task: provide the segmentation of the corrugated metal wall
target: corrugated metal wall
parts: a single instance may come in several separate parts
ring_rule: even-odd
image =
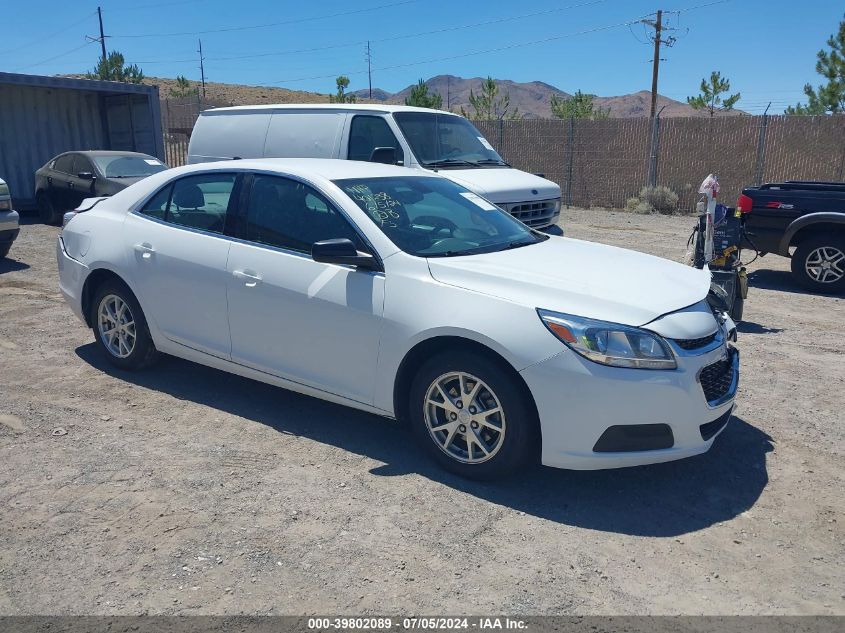
[[[100,149],[106,146],[98,93],[86,91],[0,84],[0,176],[9,184],[16,206],[26,206],[32,203],[34,196],[34,172],[55,155],[69,150]]]

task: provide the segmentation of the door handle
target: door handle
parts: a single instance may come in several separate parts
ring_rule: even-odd
[[[260,284],[262,278],[257,274],[250,271],[250,272],[235,270],[232,274],[236,279],[244,281],[245,286],[250,287],[255,287],[259,282]]]
[[[150,259],[155,250],[149,243],[144,242],[137,244],[133,247],[136,252],[141,253],[143,259]]]
[[[69,188],[72,189],[74,188],[74,184],[73,182],[69,182],[67,183]]]

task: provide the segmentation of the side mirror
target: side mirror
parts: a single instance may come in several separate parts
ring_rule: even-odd
[[[369,162],[379,163],[391,165],[397,165],[396,148],[392,147],[377,147],[372,150],[369,160]]]
[[[317,262],[349,265],[368,270],[379,270],[378,262],[371,254],[359,252],[351,240],[343,238],[319,241],[313,244],[311,250],[312,259]]]
[[[95,175],[91,172],[85,171],[77,173],[78,178],[86,180],[93,180],[95,179]]]

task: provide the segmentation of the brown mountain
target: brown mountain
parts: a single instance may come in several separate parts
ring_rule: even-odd
[[[545,82],[536,81],[522,83],[509,80],[497,80],[501,93],[509,93],[511,107],[517,107],[522,114],[528,118],[550,118],[552,115],[549,103],[553,94],[565,98],[571,95]],[[438,75],[425,81],[431,92],[442,95],[444,108],[459,111],[461,106],[468,110],[470,90],[477,92],[483,80],[480,76],[467,79],[450,75]],[[632,94],[607,97],[596,97],[594,103],[598,106],[610,109],[612,118],[632,118],[648,116],[650,112],[650,91],[641,91]],[[707,116],[703,112],[695,110],[688,105],[658,94],[658,109],[666,105],[662,117],[692,117]],[[373,99],[390,103],[404,103],[405,98],[409,95],[413,86],[392,94],[380,89],[373,89]],[[360,98],[368,96],[368,90],[359,90],[354,93]]]

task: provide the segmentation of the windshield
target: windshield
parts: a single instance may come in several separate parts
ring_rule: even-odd
[[[447,167],[463,168],[508,166],[483,136],[467,119],[459,116],[435,113],[401,112],[393,115],[418,160],[423,166],[440,168]]]
[[[145,177],[167,169],[167,166],[157,159],[150,156],[133,156],[108,155],[92,157],[100,172],[107,178],[126,178]]]
[[[545,240],[547,236],[537,234],[520,222],[485,199],[444,178],[418,176],[337,180],[335,182],[375,223],[395,245],[409,254],[425,257],[440,257],[492,252],[525,246]]]

